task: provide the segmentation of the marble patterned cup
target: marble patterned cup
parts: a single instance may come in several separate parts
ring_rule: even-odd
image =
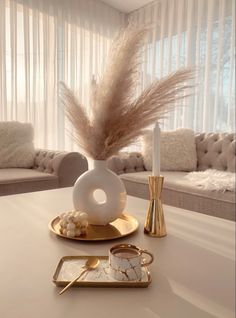
[[[112,247],[109,252],[109,259],[110,275],[117,280],[122,281],[127,281],[142,280],[142,267],[150,265],[154,261],[154,256],[149,251],[143,250],[139,248],[134,245],[128,244],[120,244]],[[147,261],[143,258],[143,254],[147,254],[150,259]]]

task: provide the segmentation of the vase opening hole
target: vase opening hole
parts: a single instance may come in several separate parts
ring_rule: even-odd
[[[101,189],[96,189],[93,193],[93,197],[98,204],[105,204],[107,201],[107,197],[105,192]]]

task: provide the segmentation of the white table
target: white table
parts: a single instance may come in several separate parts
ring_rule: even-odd
[[[131,236],[115,241],[93,243],[73,241],[61,238],[49,232],[48,227],[50,220],[62,212],[72,208],[71,188],[10,196],[0,197],[0,238],[1,256],[0,271],[1,275],[0,286],[0,318],[37,318],[112,317],[132,317],[152,318],[156,317],[171,318],[191,318],[234,317],[235,275],[235,223],[225,220],[211,217],[167,206],[164,206],[168,236],[161,239],[151,238],[143,234],[143,226],[148,202],[129,196],[126,210],[137,217],[140,222],[140,230]],[[128,242],[136,244],[153,252],[157,261],[150,267],[153,280],[151,285],[145,289],[88,289],[71,289],[62,296],[57,295],[60,289],[52,283],[52,277],[59,259],[65,255],[107,255],[109,247],[119,242]]]

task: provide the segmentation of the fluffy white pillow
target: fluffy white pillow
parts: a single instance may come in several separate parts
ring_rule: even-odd
[[[35,154],[35,151],[33,143],[33,128],[31,124],[27,123],[22,123],[12,121],[14,122],[0,122],[0,168],[30,168],[33,166]]]
[[[180,128],[175,131],[161,131],[161,170],[163,171],[167,170],[178,171],[191,171],[196,170],[197,164],[197,157],[195,139],[193,130],[189,129],[184,129]],[[153,135],[151,130],[146,132],[141,139],[142,149],[142,153],[144,164],[146,170],[152,170],[152,163]]]

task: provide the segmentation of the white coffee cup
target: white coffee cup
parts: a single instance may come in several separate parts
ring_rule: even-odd
[[[120,244],[112,247],[109,252],[109,263],[110,275],[117,280],[122,281],[127,281],[142,280],[142,267],[150,265],[153,262],[154,258],[153,254],[134,245],[128,244]],[[143,254],[149,255],[150,259],[149,261],[143,260]]]

